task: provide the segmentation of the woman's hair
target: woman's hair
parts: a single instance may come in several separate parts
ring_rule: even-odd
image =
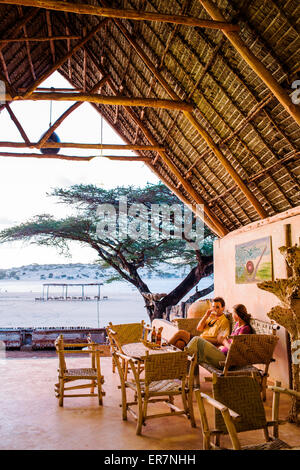
[[[250,324],[251,316],[247,311],[245,305],[241,304],[237,304],[233,306],[234,312],[244,321],[248,324]]]
[[[213,299],[213,302],[219,302],[223,308],[224,306],[225,308],[225,302],[223,298],[221,297],[217,297]]]

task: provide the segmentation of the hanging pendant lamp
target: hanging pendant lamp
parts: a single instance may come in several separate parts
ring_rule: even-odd
[[[57,154],[60,150],[60,148],[41,148],[40,150],[42,154]],[[48,138],[46,142],[60,143],[60,139],[58,135],[54,132],[53,132]],[[49,129],[52,125],[52,101],[51,99],[50,106],[50,118]],[[47,131],[41,136],[41,140],[43,138]],[[54,87],[50,90],[54,91]]]

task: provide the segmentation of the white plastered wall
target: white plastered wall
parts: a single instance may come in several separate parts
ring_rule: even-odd
[[[232,311],[233,304],[240,303],[245,304],[249,312],[256,318],[269,321],[267,314],[271,307],[279,304],[279,299],[271,293],[259,289],[256,284],[235,284],[235,246],[239,244],[264,237],[271,236],[274,279],[287,277],[286,265],[284,258],[277,249],[281,246],[285,245],[285,224],[291,224],[291,232],[292,244],[299,244],[300,230],[300,207],[297,207],[268,219],[254,223],[230,233],[223,238],[215,241],[214,246],[214,258],[215,296],[220,296],[225,299],[227,310]],[[275,356],[276,362],[271,364],[270,369],[270,378],[276,380],[281,380],[284,386],[288,386],[289,381],[287,351],[285,335],[285,329],[281,327],[278,334],[280,339],[275,351]]]

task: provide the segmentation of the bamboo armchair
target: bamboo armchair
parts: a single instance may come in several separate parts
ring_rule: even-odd
[[[110,322],[106,329],[107,334],[110,344],[111,352],[119,351],[123,354],[122,346],[126,344],[140,342],[144,339],[147,339],[148,332],[152,330],[152,327],[145,326],[145,322],[141,321],[140,323],[116,324],[115,325]],[[128,362],[122,359],[122,366],[124,370],[128,371]],[[115,374],[115,362],[112,358],[112,370]]]
[[[225,362],[220,363],[220,369],[216,368],[210,364],[202,362],[200,366],[206,369],[206,370],[219,376],[248,375],[248,376],[254,374],[260,385],[263,399],[264,401],[266,398],[266,392],[268,372],[270,363],[273,361],[273,353],[279,338],[274,334],[269,335],[261,334],[244,334],[246,335],[231,336],[232,342],[228,351]],[[263,365],[261,370],[253,365]]]
[[[142,379],[133,359],[118,352],[113,353],[114,359],[116,363],[120,378],[122,395],[122,414],[123,420],[127,420],[127,410],[131,413],[137,421],[136,434],[140,435],[142,431],[142,426],[146,424],[146,420],[160,417],[184,415],[190,420],[192,427],[196,427],[192,402],[193,390],[194,371],[196,363],[196,358],[189,358],[187,352],[183,351],[175,352],[151,354],[147,353],[144,359],[144,379]],[[170,412],[152,414],[148,415],[148,405],[157,402],[163,402],[170,408]],[[134,376],[134,381],[127,381],[121,363],[123,358],[129,362]],[[182,409],[174,405],[174,396],[180,395],[182,399]],[[127,401],[127,389],[134,391],[134,400],[130,402]],[[137,411],[130,408],[135,405],[137,406]]]
[[[92,342],[79,344],[69,344],[65,343],[62,333],[55,341],[55,345],[59,360],[58,378],[59,382],[55,384],[55,390],[56,396],[59,400],[59,406],[63,406],[64,398],[69,397],[98,397],[99,405],[103,405],[102,397],[106,394],[102,389],[104,378],[101,374],[100,361],[100,351],[97,344]],[[84,353],[91,354],[91,368],[68,369],[66,364],[65,355],[69,353],[74,354],[78,353],[82,354]],[[83,389],[90,388],[90,393],[84,394],[65,394],[65,391]],[[65,388],[65,384],[74,381],[87,381],[90,382]],[[79,350],[69,349],[70,348],[86,347],[89,349]],[[97,388],[97,393],[93,393],[95,388]]]
[[[229,434],[233,450],[267,450],[288,449],[292,447],[278,438],[278,425],[285,422],[279,420],[279,399],[280,393],[284,393],[296,396],[300,398],[300,393],[295,391],[281,388],[278,381],[275,386],[267,387],[273,391],[272,421],[267,421],[265,412],[258,384],[254,377],[240,376],[222,377],[213,376],[213,398],[203,393],[199,389],[195,392],[200,414],[201,423],[204,439],[204,450],[220,449],[220,439],[221,435]],[[241,446],[238,434],[244,431],[258,430],[256,429],[263,429],[265,442],[258,444],[245,446]],[[205,402],[214,407],[214,430],[210,427],[205,408]],[[268,427],[273,427],[273,436],[269,435]]]

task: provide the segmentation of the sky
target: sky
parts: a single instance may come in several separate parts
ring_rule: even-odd
[[[0,156],[0,230],[25,221],[38,214],[48,213],[58,217],[68,215],[68,208],[60,204],[52,197],[47,197],[46,193],[57,187],[65,188],[75,184],[93,184],[106,189],[125,185],[145,186],[147,182],[157,183],[158,179],[143,162],[124,162],[98,158],[85,162],[66,161],[53,159],[20,158],[4,157]],[[84,248],[75,242],[70,245],[72,258],[67,258],[58,254],[54,248],[41,247],[20,242],[0,244],[0,270],[35,263],[41,264],[70,263],[93,263],[98,256],[92,248]],[[56,130],[61,142],[101,143],[101,116],[89,103],[84,103],[71,114]],[[30,141],[36,142],[49,127],[50,119],[50,102],[42,101],[20,101],[11,104],[11,108],[20,122]],[[5,109],[0,114],[0,141],[23,142],[21,135]],[[103,118],[102,125],[102,143],[125,144]],[[70,84],[56,71],[50,78],[43,82],[42,87],[70,88]],[[52,101],[52,123],[74,103]],[[59,153],[73,156],[88,155],[102,155],[100,150],[63,149]],[[109,155],[134,155],[131,151],[110,150]],[[21,150],[2,147],[1,152],[20,152]],[[38,149],[23,149],[23,153],[38,153]]]

